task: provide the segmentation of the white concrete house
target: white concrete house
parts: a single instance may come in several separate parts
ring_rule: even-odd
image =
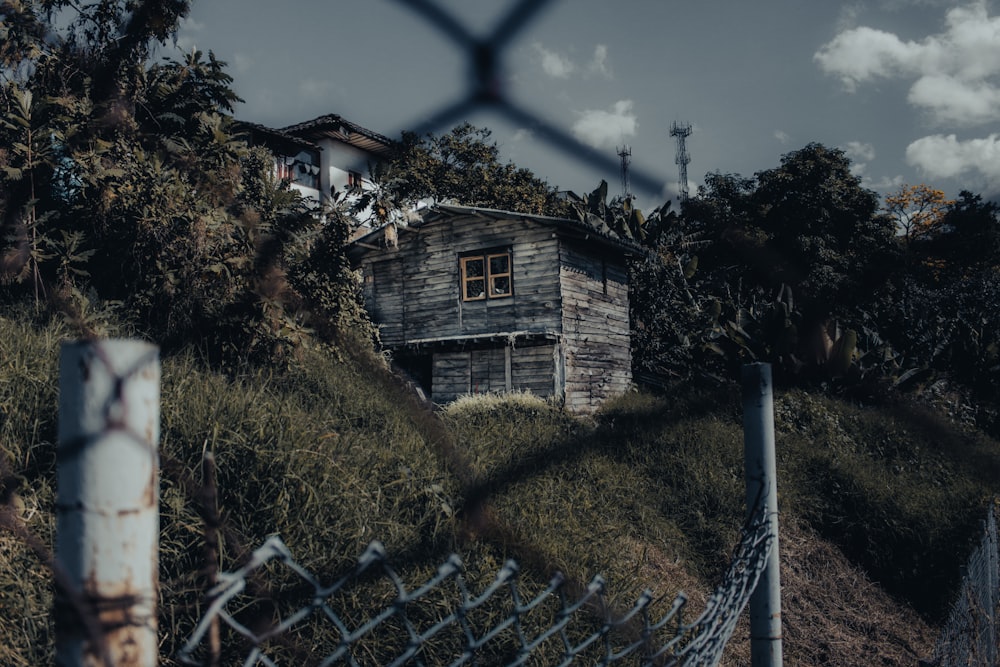
[[[390,156],[394,142],[385,136],[360,126],[335,114],[327,114],[311,120],[278,129],[245,122],[240,124],[253,144],[267,146],[275,154],[275,168],[278,176],[287,180],[306,197],[321,202],[333,192],[342,192],[351,186],[371,184],[368,180],[369,166]]]

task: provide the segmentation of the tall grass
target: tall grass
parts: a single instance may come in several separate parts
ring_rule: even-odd
[[[417,403],[374,354],[302,350],[298,361],[276,369],[247,369],[239,378],[212,372],[190,350],[163,359],[161,523],[161,629],[165,665],[200,615],[205,582],[201,464],[204,451],[212,451],[218,463],[222,569],[233,569],[270,534],[279,533],[302,565],[328,582],[347,570],[370,540],[381,540],[408,582],[421,583],[452,550],[462,554],[472,589],[486,585],[508,557],[520,561],[525,594],[540,590],[557,569],[580,587],[598,572],[606,577],[614,607],[628,608],[644,588],[654,589],[659,612],[683,589],[697,609],[725,566],[743,520],[742,439],[738,391],[725,387],[660,397],[634,392],[608,404],[593,420],[579,421],[554,404],[526,395],[466,398],[435,414]],[[906,407],[863,409],[796,391],[776,400],[779,467],[779,503],[785,524],[799,522],[841,547],[847,556],[902,600],[933,620],[943,615],[987,497],[998,491],[998,443]],[[5,312],[0,317],[0,614],[0,664],[25,665],[52,662],[51,581],[43,563],[52,545],[58,344],[69,332],[60,322],[36,323],[22,314]],[[250,582],[240,619],[262,628],[308,599],[308,592],[279,568]],[[272,648],[282,664],[312,664],[337,641],[329,626],[309,625]],[[359,619],[393,596],[384,584],[343,593],[336,602],[348,617]],[[390,640],[367,640],[359,649],[371,665],[392,648]],[[452,604],[442,591],[421,622],[432,622]],[[508,612],[499,602],[476,615],[484,627]],[[443,656],[455,638],[428,645],[429,655]]]

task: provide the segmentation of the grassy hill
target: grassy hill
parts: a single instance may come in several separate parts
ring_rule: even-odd
[[[681,387],[668,395],[628,394],[590,420],[579,420],[532,396],[466,399],[436,413],[419,403],[373,354],[304,349],[286,367],[222,374],[207,370],[192,350],[163,359],[161,526],[161,629],[165,665],[196,620],[203,577],[201,454],[212,450],[218,463],[222,567],[232,569],[270,534],[280,534],[301,564],[327,581],[347,569],[371,539],[382,540],[407,581],[420,582],[452,551],[464,557],[472,584],[488,582],[507,557],[521,562],[525,587],[540,587],[556,569],[579,583],[600,572],[608,579],[612,603],[625,607],[650,587],[661,611],[683,589],[698,610],[725,568],[743,516],[742,443],[738,389]],[[929,654],[990,497],[1000,490],[1000,444],[927,411],[902,404],[864,408],[792,390],[776,399],[785,645],[787,664],[912,664]],[[45,564],[52,547],[58,345],[70,333],[64,325],[6,311],[0,319],[0,586],[0,665],[52,662],[51,584]],[[281,577],[252,583],[243,616],[249,624],[268,622],[294,591]],[[325,642],[321,629],[310,628],[276,651],[288,664],[317,663]],[[745,626],[731,642],[724,665],[746,664],[750,653]],[[358,596],[341,601],[359,608],[367,602]]]

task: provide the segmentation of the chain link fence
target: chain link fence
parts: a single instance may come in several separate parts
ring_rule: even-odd
[[[270,652],[283,635],[292,634],[313,617],[322,618],[336,648],[316,660],[316,665],[412,665],[538,664],[539,654],[558,657],[554,664],[716,665],[765,566],[775,537],[769,531],[766,503],[761,499],[743,530],[728,571],[699,616],[686,624],[683,619],[688,599],[680,593],[662,618],[651,618],[652,593],[645,591],[630,610],[617,616],[610,610],[604,578],[594,577],[580,598],[571,596],[565,579],[557,574],[544,590],[529,598],[518,585],[518,563],[509,560],[482,593],[475,595],[469,589],[461,559],[452,554],[424,584],[409,588],[390,563],[380,542],[372,542],[352,570],[327,586],[298,563],[278,536],[268,539],[239,570],[217,574],[217,585],[208,593],[208,609],[177,657],[188,665],[217,665],[222,647],[218,642],[220,624],[229,630],[230,641],[247,647],[243,665],[279,665]],[[243,603],[248,580],[262,572],[280,577],[270,566],[279,565],[308,588],[310,602],[264,630],[253,630],[237,620],[236,612]],[[348,619],[332,600],[357,587],[374,590],[379,582],[391,582],[392,599],[365,619]],[[504,610],[502,616],[485,626],[475,620],[476,613],[487,607]],[[452,585],[455,597],[442,603],[438,593]],[[386,654],[371,655],[369,644],[391,647]],[[380,642],[371,642],[378,633],[396,635]],[[538,614],[548,614],[548,624],[539,624]]]
[[[521,0],[512,3],[486,36],[478,36],[454,14],[432,0],[396,0],[436,29],[446,40],[450,42],[466,61],[469,74],[468,83],[461,97],[443,105],[428,118],[405,129],[421,134],[440,130],[465,120],[473,112],[486,109],[518,126],[526,128],[542,141],[567,156],[585,163],[607,174],[618,175],[621,167],[617,154],[609,155],[582,143],[565,130],[511,99],[506,88],[503,68],[506,52],[518,36],[542,13],[557,3],[547,0]],[[636,167],[629,171],[630,184],[655,195],[662,194],[668,178]]]
[[[1000,556],[996,515],[997,509],[995,501],[989,511],[980,545],[969,557],[959,596],[954,605],[937,644],[933,664],[939,667],[992,667],[998,664],[998,616],[1000,612]]]

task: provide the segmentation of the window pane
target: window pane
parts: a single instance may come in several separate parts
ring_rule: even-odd
[[[474,259],[468,259],[464,261],[465,278],[484,277],[484,260],[481,258],[476,258]]]
[[[466,299],[474,299],[483,297],[485,292],[485,280],[481,278],[468,279],[465,284],[466,288],[466,293],[465,295]]]
[[[506,255],[494,255],[489,257],[490,267],[490,272],[492,275],[509,273],[509,257]]]
[[[491,293],[493,295],[510,295],[510,278],[505,276],[505,277],[492,278],[491,284],[492,288]]]

